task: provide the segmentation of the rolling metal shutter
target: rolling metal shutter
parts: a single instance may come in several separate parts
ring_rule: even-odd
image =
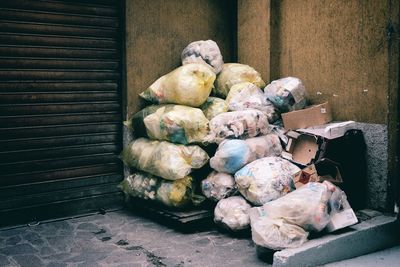
[[[121,57],[121,2],[112,0],[0,0],[0,212],[1,224],[13,223],[62,216],[91,211],[101,207],[108,208],[120,204],[121,195],[115,185],[123,178],[122,169],[118,156],[121,149],[121,91],[120,87]]]

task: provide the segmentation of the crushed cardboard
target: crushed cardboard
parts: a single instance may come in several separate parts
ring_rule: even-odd
[[[326,102],[321,104],[311,106],[307,108],[295,111],[285,113],[281,113],[283,122],[284,128],[288,130],[294,130],[302,128],[305,128],[313,126],[323,125],[327,123],[332,121],[332,117],[331,110],[329,103]]]
[[[295,184],[296,190],[302,186],[310,182],[320,182],[327,181],[331,182],[335,184],[339,184],[343,183],[342,177],[338,168],[338,164],[328,159],[324,159],[316,163],[307,166],[295,174],[293,179]]]

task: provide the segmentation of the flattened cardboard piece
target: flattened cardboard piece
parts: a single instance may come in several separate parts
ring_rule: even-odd
[[[293,131],[287,132],[288,139],[288,143],[286,146],[285,150],[282,154],[282,157],[304,166],[309,164],[313,162],[317,155],[319,147],[318,142],[318,138],[315,136],[307,134],[301,134]]]
[[[304,109],[285,113],[281,113],[284,126],[285,129],[289,130],[293,130],[315,126],[322,125],[332,121],[331,109],[329,104],[330,103],[326,102],[321,104],[308,107]]]
[[[320,136],[329,139],[333,139],[338,138],[344,135],[348,130],[355,129],[355,122],[353,121],[347,121],[343,122],[336,122],[330,123],[323,125],[306,128],[302,129],[298,129],[297,131],[311,134]]]
[[[295,174],[293,179],[295,184],[296,189],[310,182],[320,182],[327,181],[331,182],[335,184],[339,184],[343,183],[342,177],[338,167],[338,164],[328,159],[323,159],[314,164],[307,166],[300,171]]]
[[[331,217],[331,219],[326,228],[328,232],[332,232],[355,224],[358,223],[358,220],[353,210],[354,209],[349,208],[334,214]]]

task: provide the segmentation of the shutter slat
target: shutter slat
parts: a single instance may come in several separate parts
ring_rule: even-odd
[[[97,17],[84,15],[61,14],[46,12],[40,12],[28,10],[18,10],[12,9],[0,8],[0,18],[4,20],[14,20],[26,22],[40,22],[45,23],[64,24],[77,25],[92,26],[115,27],[119,27],[119,22],[117,18]]]
[[[98,144],[114,142],[112,143],[118,143],[120,138],[119,133],[115,132],[111,132],[107,133],[84,134],[64,136],[43,137],[35,138],[13,139],[6,140],[0,141],[0,146],[2,149],[2,151],[9,151],[27,149],[33,149],[48,148],[64,146],[75,145],[79,145]]]

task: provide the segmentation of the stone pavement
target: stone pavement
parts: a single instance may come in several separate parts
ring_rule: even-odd
[[[31,267],[42,266],[54,267],[59,266],[86,266],[118,266],[122,267],[167,266],[177,267],[192,266],[270,266],[256,257],[256,249],[250,238],[233,237],[219,232],[215,229],[189,234],[182,233],[144,218],[135,215],[127,210],[108,213],[46,223],[35,226],[18,228],[0,231],[0,266],[27,266]]]

